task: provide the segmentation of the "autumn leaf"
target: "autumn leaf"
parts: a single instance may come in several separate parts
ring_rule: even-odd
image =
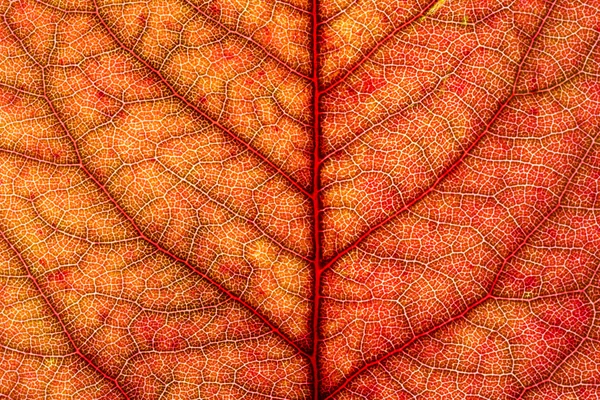
[[[10,399],[294,399],[348,400],[371,399],[599,399],[600,391],[600,2],[593,0],[256,0],[0,0],[0,397]]]

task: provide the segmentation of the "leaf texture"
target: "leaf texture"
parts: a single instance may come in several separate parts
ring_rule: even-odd
[[[494,399],[600,399],[600,3],[594,0],[256,0],[0,0],[0,397],[10,399]]]

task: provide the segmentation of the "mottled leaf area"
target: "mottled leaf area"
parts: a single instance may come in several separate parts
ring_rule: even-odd
[[[0,0],[0,399],[58,399],[405,400],[551,400],[600,399],[600,0]]]

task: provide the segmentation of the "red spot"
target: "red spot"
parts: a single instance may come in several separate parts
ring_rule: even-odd
[[[552,192],[544,188],[536,188],[533,192],[534,199],[535,204],[539,205],[539,207],[541,207],[545,205],[550,205],[551,202],[554,198]]]
[[[499,22],[499,18],[495,17],[491,17],[493,18],[487,18],[485,23],[493,30],[498,29]]]
[[[364,210],[371,216],[378,218],[388,214],[397,208],[400,199],[396,189],[392,188],[389,180],[381,176],[371,175],[363,181],[361,186],[368,201],[368,209]]]
[[[248,366],[244,375],[245,380],[252,382],[255,382],[259,377],[260,379],[261,375],[260,370],[256,367],[252,366]]]
[[[563,318],[565,327],[576,326],[586,326],[590,321],[592,317],[592,312],[590,305],[586,303],[580,298],[575,298],[566,304],[568,308]]]
[[[25,13],[31,10],[32,8],[27,0],[21,0],[15,3],[15,9],[19,12],[23,12]]]
[[[96,94],[96,99],[98,100],[99,106],[100,107],[104,108],[109,106],[111,100],[109,96],[104,92],[99,90],[97,90],[95,96]]]
[[[265,290],[260,286],[258,286],[255,290],[256,294],[260,296],[261,297],[266,297],[267,294]]]
[[[163,231],[163,227],[157,223],[150,223],[147,228],[150,236],[152,237],[153,236],[159,234]]]
[[[432,221],[427,221],[427,227],[430,232],[434,232],[438,230],[439,226],[440,225],[436,222]]]
[[[159,350],[174,351],[182,349],[186,344],[185,340],[180,336],[180,330],[174,327],[170,326],[164,326],[156,333],[154,347]]]
[[[266,43],[270,43],[273,39],[273,33],[271,28],[267,26],[262,30],[262,33],[263,39]]]
[[[498,352],[498,348],[491,340],[487,340],[482,343],[481,343],[476,346],[476,352],[481,355],[488,355],[493,354]]]
[[[101,321],[103,325],[107,323],[109,316],[110,318],[110,313],[108,309],[104,309],[100,312],[99,316]]]
[[[72,278],[72,271],[68,270],[60,269],[49,274],[48,273],[47,279],[48,283],[52,286],[57,287],[60,289],[73,289]]]
[[[114,115],[113,114],[112,120],[116,122],[116,121],[123,120],[127,117],[127,114],[125,110],[121,109]],[[111,152],[113,158],[117,156],[117,152],[112,149],[107,150],[110,152]]]
[[[176,21],[167,21],[165,24],[165,26],[168,30],[173,31],[179,32],[183,30],[183,25],[180,23]]]
[[[538,90],[538,81],[537,74],[533,74],[529,80],[529,85],[531,93],[532,92],[537,92]]]
[[[156,332],[163,326],[165,322],[163,318],[155,315],[141,317],[137,322],[136,325],[137,330],[141,335],[144,342],[147,346],[154,348],[154,341],[156,336]]]
[[[223,52],[223,58],[226,60],[231,60],[235,58],[236,58],[236,54],[232,51],[229,49],[225,49]]]
[[[572,297],[561,300],[560,303],[552,303],[544,304],[540,312],[540,318],[552,326],[555,327],[566,330],[580,330],[588,324],[593,317],[591,307],[579,297]]]
[[[554,227],[546,229],[545,234],[546,235],[551,239],[555,241],[557,239],[558,235],[558,230],[555,228]]]
[[[138,15],[138,20],[139,24],[145,26],[147,22],[148,16],[145,14],[142,14]]]
[[[514,141],[509,139],[507,139],[500,140],[499,145],[499,146],[503,152],[509,152],[513,150],[514,145]]]
[[[457,78],[452,80],[449,86],[450,90],[460,96],[464,95],[465,91],[466,93],[467,84],[465,81],[459,78]]]
[[[541,278],[538,276],[529,276],[524,279],[525,291],[530,291],[534,289],[539,288],[541,284]]]
[[[337,98],[339,104],[345,104],[349,102],[351,104],[356,104],[359,102],[359,98],[358,93],[356,89],[347,85],[345,85],[339,92],[338,96],[338,100]]]
[[[377,383],[370,383],[360,388],[360,395],[365,398],[370,399],[374,399],[381,398],[381,386]]]
[[[318,33],[317,39],[319,47],[323,47],[324,51],[325,50],[328,43],[333,41],[331,33],[329,31],[325,31],[319,34]]]
[[[225,263],[220,264],[218,268],[221,273],[225,275],[233,275],[237,272],[237,267],[232,263],[227,262]]]
[[[151,76],[147,76],[141,81],[144,86],[149,87],[156,85],[157,84],[157,80],[155,77]]]
[[[370,94],[383,87],[387,84],[384,78],[378,77],[374,77],[367,75],[361,79],[360,90],[358,90],[362,93]]]
[[[220,17],[221,11],[221,9],[218,4],[214,3],[212,3],[208,8],[208,12],[211,14],[218,14]]]
[[[21,100],[16,94],[11,91],[0,91],[0,105],[2,106],[13,105],[17,106],[21,104]]]

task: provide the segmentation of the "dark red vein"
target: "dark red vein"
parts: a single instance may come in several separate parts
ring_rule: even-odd
[[[494,278],[486,294],[469,306],[465,308],[462,312],[435,326],[415,336],[398,348],[393,350],[371,362],[367,363],[351,374],[333,391],[325,398],[328,399],[333,397],[350,384],[358,375],[372,367],[380,364],[391,357],[401,353],[418,340],[433,333],[455,321],[462,318],[468,313],[489,299],[493,298],[493,292],[501,275],[505,268],[509,260],[513,258],[521,248],[527,244],[530,239],[547,220],[560,208],[563,197],[567,193],[573,179],[579,171],[594,145],[595,137],[586,151],[582,156],[579,163],[574,169],[571,175],[567,181],[559,197],[555,206],[540,220],[514,249],[505,257]],[[454,169],[462,160],[489,129],[500,113],[515,95],[517,86],[522,68],[555,5],[558,0],[554,0],[549,7],[546,14],[532,38],[527,50],[520,63],[515,77],[511,93],[492,118],[482,133],[457,162],[452,165],[449,169]],[[411,205],[415,203],[421,199],[435,187],[442,177],[440,177],[433,186],[412,202]],[[325,267],[330,267],[339,257],[335,257]],[[403,211],[410,206],[404,206]],[[352,248],[359,244],[355,243]],[[387,222],[393,218],[388,218]],[[379,227],[384,224],[378,224]]]
[[[338,12],[332,15],[326,19],[318,22],[318,26],[325,25],[329,23],[334,20],[341,15],[345,14],[351,7],[357,4],[359,0],[352,0],[352,1],[339,10]]]
[[[97,0],[93,0],[96,8],[95,14],[97,18],[102,26],[120,48],[129,54],[155,75],[169,90],[172,94],[195,112],[220,129],[262,161],[274,170],[307,197],[312,195],[290,176],[279,167],[277,166],[265,156],[251,146],[245,141],[236,135],[229,129],[203,111],[188,100],[176,90],[162,74],[159,70],[155,68],[148,62],[122,43],[104,20],[101,15],[100,9],[97,5]]]
[[[236,211],[225,203],[222,202],[210,196],[209,193],[199,190],[210,202],[226,210],[234,216],[242,220],[279,246],[283,250],[307,262],[312,262],[311,258],[303,255],[295,250],[281,243],[275,238],[267,232],[255,221]],[[161,167],[175,178],[187,185],[194,187],[194,185],[183,176],[180,175],[157,159],[157,162]]]
[[[253,307],[240,297],[235,295],[217,282],[187,261],[159,245],[159,244],[146,236],[133,219],[119,204],[111,195],[103,184],[97,180],[95,176],[90,172],[84,163],[78,148],[77,143],[64,123],[47,93],[46,87],[45,68],[39,64],[39,62],[32,57],[33,61],[39,66],[42,72],[42,79],[43,85],[42,96],[47,103],[52,113],[71,142],[78,162],[77,167],[81,169],[85,174],[102,192],[123,217],[128,221],[139,237],[170,258],[184,265],[194,272],[229,298],[239,304],[262,321],[270,330],[300,354],[307,356],[309,355],[304,351],[291,339]]]
[[[29,266],[20,253],[8,239],[3,231],[0,230],[0,235],[3,239],[17,256],[25,269],[28,277],[33,283],[42,298],[58,322],[63,332],[77,355],[89,365],[99,374],[105,379],[113,384],[124,398],[129,400],[130,398],[123,389],[117,380],[108,375],[92,362],[92,360],[82,353],[82,352],[75,342],[59,314],[43,291],[36,279],[31,272]]]
[[[330,91],[344,81],[363,64],[379,49],[388,41],[392,39],[396,34],[412,24],[420,18],[426,15],[438,2],[438,0],[434,0],[419,12],[396,28],[379,42],[371,48],[372,49],[360,59],[338,79],[321,90],[321,94],[324,94]]]
[[[48,299],[45,295],[34,276],[32,275],[28,265],[22,257],[20,253],[6,237],[4,232],[0,231],[0,234],[5,241],[15,253],[20,260],[26,270],[28,276],[32,281],[40,294],[61,326],[69,341],[78,355],[85,361],[97,372],[116,386],[120,393],[128,400],[129,396],[124,391],[116,380],[105,373],[80,351],[79,347],[75,343],[59,315]],[[62,121],[58,116],[55,109],[46,92],[46,86],[44,76],[44,68],[38,63],[42,71],[43,92],[42,96],[49,105],[52,113],[58,120],[66,134],[72,139],[66,127]],[[78,165],[82,165],[80,155],[76,146],[75,150],[79,163]],[[4,22],[8,27],[9,25],[6,20],[6,16],[4,16]],[[21,43],[18,39],[17,43]]]
[[[284,62],[267,50],[263,45],[259,43],[251,37],[247,36],[228,27],[217,19],[211,16],[202,10],[196,5],[191,3],[187,0],[182,0],[187,4],[194,9],[200,14],[212,22],[228,32],[236,35],[246,40],[259,48],[272,59],[285,68],[290,72],[301,78],[308,80],[312,80],[312,78],[296,70],[289,65]]]
[[[235,295],[196,267],[191,264],[186,260],[178,256],[172,252],[164,248],[144,234],[137,224],[113,198],[107,190],[81,162],[80,166],[86,174],[101,190],[108,198],[109,200],[128,221],[139,236],[141,238],[150,244],[162,253],[175,260],[185,265],[211,284],[231,299],[239,303],[257,317],[270,328],[270,330],[280,337],[288,344],[301,354],[306,354],[303,350],[275,326],[265,317],[249,304],[240,297]]]
[[[581,349],[585,343],[587,339],[583,338],[573,350],[570,354],[561,359],[559,363],[556,366],[550,373],[548,377],[533,384],[522,388],[522,389],[516,400],[522,400],[527,392],[533,389],[537,388],[546,383],[551,383],[554,375]],[[594,327],[594,324],[590,324],[587,335],[588,337]],[[597,314],[595,311],[595,315]]]
[[[548,377],[535,383],[523,388],[517,399],[518,400],[522,400],[527,392],[544,384],[552,382],[553,376],[577,353],[590,337],[590,334],[596,325],[596,321],[593,321],[588,328],[586,335],[573,350],[570,354],[562,359],[549,374]],[[594,318],[597,318],[598,314],[594,302],[585,292],[589,286],[591,286],[593,281],[600,270],[600,262],[597,266],[595,271],[585,288],[574,291],[576,293],[584,293],[592,306]]]
[[[532,37],[530,44],[519,65],[516,72],[511,92],[505,100],[501,104],[498,109],[487,123],[485,128],[467,148],[456,161],[451,164],[427,189],[408,203],[378,223],[371,227],[361,235],[351,244],[339,252],[324,265],[323,270],[330,268],[333,264],[359,245],[374,232],[388,223],[423,199],[437,188],[441,182],[445,180],[464,160],[479,143],[483,138],[487,134],[502,112],[516,95],[516,89],[522,68],[526,60],[534,45],[535,41],[539,35],[549,15],[557,0],[554,0],[550,6],[548,12],[541,22],[536,32]]]
[[[63,130],[74,146],[74,150],[79,163],[79,166],[90,180],[99,188],[111,203],[127,220],[140,238],[150,244],[159,251],[172,259],[185,265],[224,294],[241,305],[257,317],[277,335],[296,350],[300,354],[308,355],[293,341],[289,338],[265,317],[249,304],[240,297],[235,295],[228,290],[209,276],[191,264],[186,260],[178,256],[172,252],[164,248],[144,234],[132,217],[127,213],[111,195],[103,184],[97,180],[95,176],[89,171],[83,161],[78,148],[77,143],[60,117],[48,95],[47,97],[44,73],[42,73],[42,80],[44,83],[44,96],[52,112],[61,126]]]
[[[432,334],[447,325],[462,318],[468,313],[473,310],[486,301],[494,298],[493,293],[501,275],[509,261],[528,243],[530,239],[539,229],[542,225],[546,223],[553,214],[560,208],[563,197],[567,193],[573,179],[579,171],[581,167],[594,145],[595,139],[594,139],[582,157],[577,167],[575,167],[573,172],[565,184],[564,188],[559,197],[555,206],[540,220],[514,249],[505,257],[485,295],[458,314],[420,334],[416,335],[400,347],[365,365],[348,377],[337,389],[326,397],[331,398],[345,387],[358,375],[371,367],[379,364],[392,356],[400,353],[421,338]]]

